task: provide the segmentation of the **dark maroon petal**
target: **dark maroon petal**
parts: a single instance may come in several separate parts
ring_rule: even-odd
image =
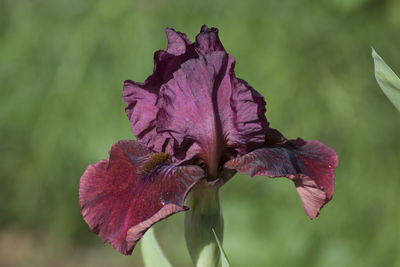
[[[174,166],[165,162],[150,162],[150,165],[154,164],[153,169],[149,169],[149,159],[153,160],[155,154],[149,154],[148,150],[134,141],[121,141],[112,146],[109,160],[103,160],[89,166],[81,178],[79,191],[81,210],[84,218],[93,232],[99,235],[105,242],[109,242],[115,249],[124,254],[131,254],[135,245],[151,225],[177,212],[187,209],[184,205],[184,200],[190,189],[204,176],[204,172],[199,166]],[[143,164],[147,164],[147,168],[143,169]]]
[[[146,143],[149,141],[145,137],[150,137],[149,132],[154,131],[154,123],[158,110],[156,106],[157,97],[158,93],[156,94],[147,89],[143,86],[139,85],[132,81],[125,81],[123,95],[124,101],[129,104],[126,108],[126,113],[130,121],[131,129],[138,139],[143,139],[141,142]]]
[[[196,36],[196,51],[201,55],[208,54],[217,51],[222,51],[226,52],[222,44],[219,39],[218,34],[218,29],[214,28],[209,28],[205,25],[204,24],[201,28],[201,32]]]
[[[231,169],[235,169],[239,172],[253,176],[260,175],[264,175],[272,178],[277,177],[286,177],[290,179],[294,182],[303,204],[306,213],[311,219],[316,217],[321,209],[332,197],[334,189],[334,170],[337,166],[338,160],[336,152],[332,149],[320,142],[312,140],[305,143],[302,139],[298,139],[284,143],[286,144],[259,148],[243,156],[231,160],[225,163],[225,167]]]
[[[147,145],[150,139],[155,138],[155,121],[158,108],[154,105],[162,85],[172,79],[173,73],[179,69],[181,64],[186,61],[193,58],[197,58],[201,55],[214,51],[224,50],[218,38],[218,30],[214,28],[209,29],[204,25],[196,38],[197,42],[192,44],[185,34],[176,31],[170,28],[165,29],[168,41],[168,46],[166,51],[162,50],[155,52],[154,57],[154,68],[153,73],[148,77],[144,83],[136,82],[129,80],[125,81],[122,99],[127,103],[126,113],[130,121],[131,129],[141,143]],[[152,142],[157,144],[157,139]]]
[[[167,27],[166,32],[168,40],[168,46],[167,51],[160,50],[154,53],[154,67],[153,74],[148,77],[144,83],[136,82],[129,80],[125,81],[122,98],[128,106],[126,108],[126,113],[130,121],[131,129],[141,143],[147,144],[155,132],[155,127],[154,123],[158,109],[155,104],[158,95],[162,84],[170,80],[173,74],[180,66],[185,61],[198,55],[185,35]]]
[[[223,154],[224,162],[232,153],[242,155],[264,144],[268,123],[265,117],[265,102],[262,96],[243,80],[236,78],[234,71],[234,58],[226,53],[218,37],[218,29],[203,26],[195,41],[192,45],[185,35],[167,28],[168,47],[167,51],[158,51],[155,55],[155,66],[154,73],[142,84],[126,80],[123,95],[124,100],[128,105],[126,112],[130,120],[131,127],[139,142],[145,145],[153,152],[166,152],[172,154],[176,163],[180,163],[198,157],[204,160],[213,176]]]
[[[188,156],[199,155],[209,166],[218,163],[219,154],[223,148],[221,126],[217,111],[217,95],[219,86],[222,78],[226,71],[228,60],[228,55],[223,52],[214,52],[198,59],[189,60],[182,64],[181,69],[174,73],[174,78],[170,80],[167,84],[163,85],[158,103],[160,110],[157,119],[157,131],[161,133],[159,138],[165,138],[165,144],[170,146],[174,152],[175,157],[181,151],[185,151],[185,160]]]
[[[264,98],[245,81],[240,79],[235,78],[232,69],[231,78],[232,94],[229,103],[230,112],[228,109],[226,116],[224,111],[220,110],[221,117],[225,117],[224,126],[224,134],[227,141],[227,145],[236,149],[240,156],[262,145],[265,141],[265,136],[269,125],[265,116],[266,109],[265,106],[266,104]]]
[[[189,39],[187,38],[185,34],[176,31],[170,28],[167,28],[166,31],[168,42],[168,46],[167,51],[168,53],[173,55],[178,56],[187,52],[188,47],[191,43]]]
[[[234,75],[234,58],[224,52],[214,52],[198,58],[186,61],[167,84],[163,85],[158,102],[159,112],[157,117],[156,128],[159,135],[155,140],[164,139],[162,147],[179,159],[187,160],[196,155],[203,159],[210,169],[218,163],[225,149],[232,148],[243,154],[249,151],[248,147],[261,146],[264,142],[268,124],[265,117],[265,103],[263,98],[243,80],[237,79]],[[151,146],[151,142],[149,146],[158,152],[157,144]]]

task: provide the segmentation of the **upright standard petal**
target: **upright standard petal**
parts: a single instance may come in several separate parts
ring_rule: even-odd
[[[172,78],[172,74],[178,69],[183,62],[191,58],[198,57],[192,44],[185,34],[173,30],[167,27],[166,32],[168,40],[168,47],[166,51],[160,50],[154,53],[154,69],[152,74],[148,77],[144,83],[136,82],[129,80],[125,81],[122,97],[124,101],[128,106],[125,109],[130,122],[131,128],[134,133],[142,144],[147,144],[155,133],[155,127],[154,123],[158,109],[156,106],[156,101],[162,84],[166,83]]]
[[[172,78],[175,71],[179,69],[181,64],[186,61],[193,58],[198,58],[199,53],[210,51],[214,48],[219,50],[223,48],[219,41],[216,28],[209,29],[203,25],[201,32],[197,37],[201,42],[192,44],[185,34],[181,33],[170,28],[165,29],[168,41],[168,45],[167,50],[160,50],[154,53],[154,69],[152,74],[148,77],[144,83],[136,82],[129,80],[125,81],[122,98],[128,106],[125,110],[130,121],[131,129],[141,143],[147,145],[156,133],[155,128],[155,122],[158,109],[155,105],[161,86]]]
[[[236,78],[234,71],[234,58],[227,54],[218,36],[218,29],[203,25],[195,43],[191,43],[184,34],[167,28],[168,46],[166,51],[161,50],[156,52],[154,58],[155,65],[154,72],[143,84],[127,80],[124,87],[123,98],[128,105],[126,111],[133,131],[139,141],[155,152],[171,152],[180,161],[187,161],[198,155],[208,161],[218,162],[219,154],[224,154],[224,144],[241,155],[262,144],[268,124],[264,115],[265,111],[265,102],[262,96],[243,80]],[[166,111],[174,117],[179,117],[186,112],[194,111],[199,115],[195,121],[207,118],[202,123],[211,122],[204,131],[211,134],[201,135],[203,130],[196,126],[200,133],[194,132],[195,138],[189,134],[181,133],[180,129],[168,130],[164,120]],[[183,99],[178,99],[172,104],[187,106],[186,101],[199,103],[196,107],[171,110],[165,99],[171,97],[175,97],[176,90],[181,90]],[[181,77],[190,73],[190,77]],[[197,92],[192,95],[191,90]],[[197,112],[200,105],[201,112]],[[203,154],[207,150],[208,155]],[[180,88],[176,86],[185,86]]]
[[[183,63],[180,69],[174,73],[174,78],[162,87],[158,103],[159,111],[157,118],[157,130],[160,134],[157,139],[164,139],[164,147],[168,150],[172,150],[175,157],[182,160],[187,160],[196,155],[203,159],[213,174],[218,164],[220,154],[224,148],[222,132],[222,127],[219,116],[218,111],[217,95],[221,81],[226,71],[228,60],[228,55],[223,52],[214,52],[198,59],[193,59]]]
[[[158,136],[154,139],[154,145],[150,141],[149,146],[156,151],[162,149],[173,154],[178,159],[182,161],[189,160],[195,156],[199,157],[207,164],[210,176],[215,176],[223,154],[228,150],[243,154],[249,151],[248,147],[260,146],[264,143],[265,135],[268,125],[265,116],[265,103],[262,97],[244,81],[236,78],[234,74],[234,58],[222,51],[218,51],[201,56],[197,59],[191,59],[182,64],[180,69],[174,73],[174,78],[162,86],[157,105],[159,109],[156,122],[156,129]],[[156,147],[162,142],[162,148]]]
[[[109,242],[115,249],[124,254],[131,254],[135,245],[151,225],[177,212],[188,209],[184,205],[184,200],[190,189],[204,176],[204,172],[199,166],[174,166],[170,164],[167,154],[150,154],[148,150],[134,141],[121,141],[112,146],[109,160],[103,160],[89,166],[81,178],[79,192],[81,210],[84,218],[93,232],[99,235],[105,242]]]
[[[137,138],[145,144],[149,142],[147,137],[151,137],[150,132],[154,132],[155,130],[154,122],[158,111],[156,104],[158,92],[154,92],[145,86],[139,84],[132,81],[125,81],[124,85],[123,98],[128,105],[125,110],[127,115],[130,120],[131,129]]]
[[[167,52],[170,54],[177,56],[186,53],[188,48],[191,43],[184,33],[178,32],[171,28],[167,28],[166,31],[168,42]]]
[[[235,158],[225,163],[225,167],[229,169],[234,169],[242,173],[252,175],[250,176],[263,175],[273,178],[276,177],[287,177],[293,181],[302,201],[306,214],[312,219],[318,215],[320,210],[332,197],[334,189],[334,170],[337,166],[338,160],[336,152],[332,149],[320,142],[312,140],[307,142],[300,139],[287,141],[282,144],[278,144],[261,147],[243,156]]]
[[[266,104],[264,98],[245,81],[234,76],[233,67],[230,72],[230,84],[232,92],[229,101],[230,105],[224,107],[230,107],[227,113],[222,105],[219,112],[222,118],[225,118],[223,125],[224,125],[224,135],[227,142],[227,146],[234,148],[239,155],[243,155],[264,144],[265,140],[265,136],[269,128],[269,124],[265,116],[266,109],[265,106]]]
[[[196,36],[196,40],[195,45],[197,53],[201,55],[208,54],[217,51],[222,51],[226,52],[222,44],[219,39],[218,33],[218,29],[216,28],[209,28],[205,25],[204,24],[201,28],[200,33]]]

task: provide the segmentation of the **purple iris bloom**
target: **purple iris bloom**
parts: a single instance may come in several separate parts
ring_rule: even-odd
[[[221,186],[237,172],[253,176],[286,177],[293,181],[303,204],[306,213],[311,219],[316,217],[321,209],[332,197],[334,189],[334,170],[337,166],[338,158],[334,150],[318,141],[288,140],[278,131],[269,127],[265,114],[265,99],[245,81],[236,77],[234,71],[235,59],[226,52],[218,37],[218,29],[203,27],[193,43],[182,33],[167,28],[168,48],[154,53],[154,70],[144,83],[125,81],[122,99],[127,103],[126,112],[137,141],[125,140],[112,145],[109,159],[90,165],[81,177],[79,193],[82,213],[91,230],[123,254],[131,254],[136,243],[153,224],[175,213],[189,209],[184,204],[185,198],[195,184],[205,181]]]

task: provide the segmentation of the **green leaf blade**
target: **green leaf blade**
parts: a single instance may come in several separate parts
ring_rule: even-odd
[[[159,245],[155,237],[154,231],[153,228],[150,228],[143,237],[141,241],[141,245],[143,260],[146,267],[155,267],[153,266],[162,267],[172,267]]]
[[[380,87],[384,93],[389,99],[399,112],[400,110],[400,79],[378,54],[376,52],[373,48],[372,50],[372,56],[374,60],[375,70],[375,77]]]
[[[224,251],[221,243],[214,229],[212,229],[214,235],[218,245],[220,252],[221,262],[221,266],[224,267],[229,267],[231,266],[227,257]]]

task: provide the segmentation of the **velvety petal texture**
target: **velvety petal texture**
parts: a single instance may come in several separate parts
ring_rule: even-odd
[[[278,144],[261,147],[243,156],[231,160],[225,163],[225,167],[229,169],[234,169],[244,174],[250,174],[251,176],[264,175],[272,178],[277,177],[286,177],[292,180],[302,201],[306,213],[311,219],[316,217],[319,213],[320,209],[331,199],[334,189],[334,170],[337,166],[338,162],[337,152],[320,142],[312,140],[307,142],[300,139],[287,141],[282,144]]]
[[[177,212],[188,209],[184,204],[185,198],[194,185],[201,181],[218,188],[228,181],[237,171],[251,176],[286,177],[293,181],[303,203],[305,211],[310,218],[315,218],[321,209],[332,197],[334,189],[334,171],[338,163],[336,152],[318,141],[288,140],[276,130],[271,128],[265,116],[266,111],[264,98],[245,81],[235,76],[235,59],[227,53],[219,38],[217,29],[203,26],[193,43],[183,34],[167,27],[166,32],[168,42],[167,49],[154,52],[154,72],[142,83],[129,80],[125,81],[122,96],[127,105],[125,109],[137,141],[121,141],[113,145],[108,160],[102,160],[88,167],[81,178],[79,192],[82,215],[92,230],[121,253],[130,254],[138,241],[152,224]]]
[[[218,29],[203,26],[200,33],[193,44],[182,34],[167,28],[168,45],[167,54],[161,62],[155,61],[155,71],[148,79],[143,86],[131,81],[125,83],[123,96],[128,105],[126,109],[133,131],[137,136],[139,141],[155,152],[167,152],[174,156],[177,163],[189,161],[197,157],[205,162],[211,176],[215,176],[222,156],[227,151],[233,151],[235,155],[242,155],[263,144],[268,127],[268,123],[265,117],[265,102],[262,96],[243,80],[236,78],[234,71],[235,62],[233,57],[226,53],[218,37]],[[156,75],[160,65],[168,66],[167,74],[160,78],[157,89],[147,86],[148,80]]]
[[[247,152],[247,147],[256,144],[260,145],[264,143],[266,129],[268,125],[264,115],[264,107],[265,103],[262,97],[243,81],[235,78],[233,72],[234,58],[223,52],[213,52],[196,59],[192,59],[182,64],[180,69],[174,73],[174,78],[162,87],[158,103],[160,108],[157,118],[157,130],[161,134],[157,137],[165,139],[163,146],[170,150],[173,155],[180,157],[180,152],[185,151],[181,159],[184,160],[197,155],[206,162],[212,175],[216,170],[222,154],[228,148],[233,148],[243,153]]]
[[[191,165],[185,166],[175,166],[170,163],[168,155],[164,154],[152,154],[144,147],[135,141],[120,141],[111,148],[109,160],[102,160],[95,164],[88,167],[81,179],[79,191],[80,203],[83,216],[93,232],[99,235],[105,242],[109,242],[115,249],[124,254],[131,254],[135,245],[149,227],[160,220],[180,211],[187,209],[184,205],[185,197],[193,186],[204,176],[204,172],[200,167]]]
[[[161,50],[154,53],[154,67],[153,74],[148,77],[144,83],[136,82],[129,80],[125,81],[122,98],[128,105],[125,110],[130,121],[131,129],[141,143],[146,145],[155,134],[155,122],[158,109],[156,106],[156,101],[162,84],[163,84],[172,78],[172,74],[177,70],[184,61],[197,56],[194,47],[185,34],[173,30],[167,27],[166,32],[168,40],[168,46],[167,51]]]

